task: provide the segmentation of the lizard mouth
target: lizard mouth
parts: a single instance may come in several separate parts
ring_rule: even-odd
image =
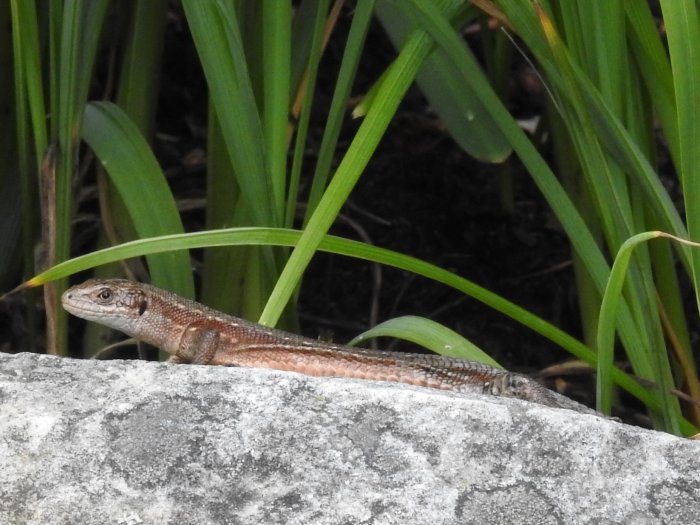
[[[92,302],[82,298],[71,289],[67,289],[62,295],[61,299],[64,309],[70,313],[79,317],[87,318],[87,314],[96,314],[99,310]]]
[[[65,310],[72,314],[82,317],[84,316],[80,314],[96,313],[97,310],[89,307],[89,303],[82,301],[77,300],[73,297],[74,298],[69,297],[68,300],[66,298],[62,298],[62,304]]]

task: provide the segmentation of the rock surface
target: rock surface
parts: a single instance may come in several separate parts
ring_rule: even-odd
[[[605,419],[513,400],[461,395],[385,383],[315,378],[275,371],[197,366],[179,366],[132,361],[82,361],[27,354],[0,355],[0,523],[44,524],[49,523],[305,524],[600,523],[700,523],[700,443],[624,425]]]

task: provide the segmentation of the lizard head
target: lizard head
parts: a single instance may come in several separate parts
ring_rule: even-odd
[[[65,291],[62,296],[63,307],[70,313],[78,317],[103,324],[130,334],[134,321],[142,316],[148,306],[148,299],[143,289],[131,281],[120,279],[103,280],[99,279],[90,279]]]

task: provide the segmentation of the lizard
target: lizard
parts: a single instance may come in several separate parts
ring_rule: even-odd
[[[120,331],[136,339],[160,348],[172,355],[167,362],[264,368],[296,372],[313,376],[342,377],[394,382],[464,393],[476,393],[516,398],[552,407],[568,409],[583,413],[601,415],[590,408],[548,389],[530,377],[474,361],[436,355],[362,349],[320,341],[269,327],[219,312],[202,304],[148,284],[122,279],[91,279],[65,290],[62,296],[63,307],[70,313],[80,318],[99,323]]]

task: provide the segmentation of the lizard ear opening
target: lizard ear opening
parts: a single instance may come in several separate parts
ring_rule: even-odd
[[[142,316],[145,312],[148,306],[148,304],[146,300],[145,299],[140,302],[138,312],[139,316]]]

